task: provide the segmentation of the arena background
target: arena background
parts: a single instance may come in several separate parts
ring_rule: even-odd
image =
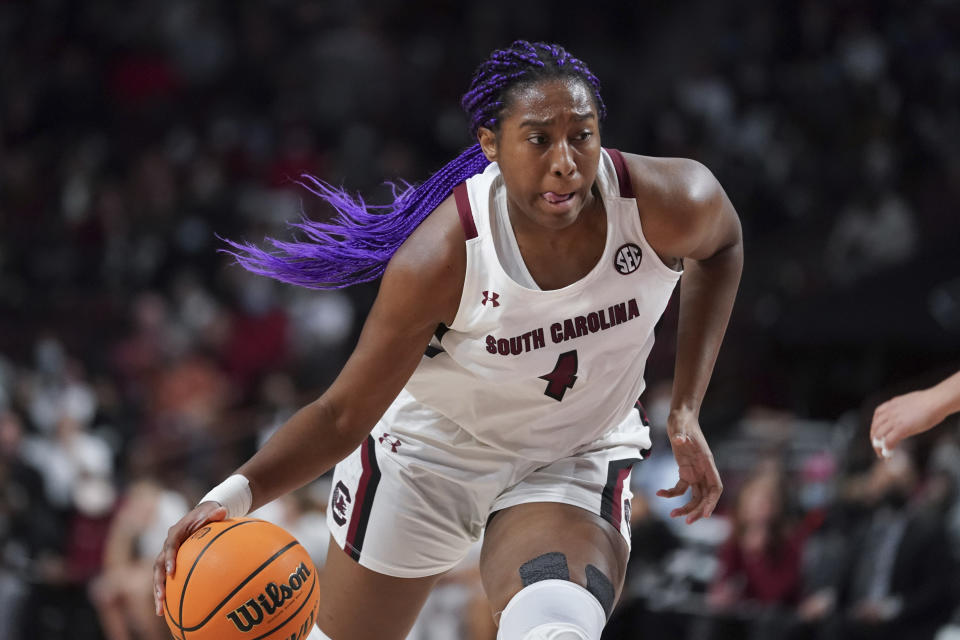
[[[872,409],[891,395],[933,383],[960,367],[960,4],[956,0],[583,2],[301,1],[0,0],[0,638],[163,638],[152,625],[148,567],[170,522],[254,450],[271,427],[323,390],[346,359],[377,284],[328,293],[299,290],[248,276],[221,253],[218,236],[252,241],[285,233],[284,221],[330,213],[291,181],[305,171],[383,203],[388,179],[422,180],[471,142],[458,103],[474,67],[492,50],[519,38],[559,42],[588,63],[601,81],[610,116],[603,126],[604,145],[649,155],[689,157],[704,162],[721,181],[743,220],[746,260],[739,298],[701,417],[726,484],[719,517],[692,528],[666,522],[651,487],[672,485],[671,457],[661,432],[672,365],[676,304],[661,324],[644,397],[659,436],[654,456],[635,476],[635,555],[624,601],[605,638],[771,637],[825,584],[844,594],[843,572],[818,573],[817,566],[855,566],[877,507],[863,496],[872,465],[867,432]],[[926,593],[920,624],[897,618],[872,628],[871,636],[926,637],[945,625],[958,601],[952,555],[960,546],[958,428],[955,418],[909,447],[917,472],[908,489],[910,513],[930,513],[945,544],[917,556],[915,593]],[[765,473],[786,489],[777,521],[794,533],[803,557],[791,592],[725,599],[710,589],[724,567],[727,536],[740,531],[739,487]],[[416,638],[487,638],[470,562],[432,598]],[[325,487],[322,480],[275,507],[268,516],[299,533],[322,563]],[[803,629],[813,638],[845,615],[841,595],[838,613]]]

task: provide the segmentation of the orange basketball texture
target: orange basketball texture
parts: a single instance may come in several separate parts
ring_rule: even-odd
[[[237,518],[207,524],[189,537],[178,550],[175,575],[166,579],[165,618],[175,639],[182,640],[255,640],[266,638],[304,640],[315,623],[319,599],[316,570],[307,552],[290,533],[272,523],[250,518]]]

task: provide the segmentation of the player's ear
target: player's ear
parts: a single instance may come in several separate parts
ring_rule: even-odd
[[[486,127],[479,127],[477,134],[478,141],[485,156],[491,162],[497,161],[497,140],[496,133],[492,130]]]

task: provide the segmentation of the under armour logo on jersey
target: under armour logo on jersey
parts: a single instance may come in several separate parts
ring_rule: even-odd
[[[352,501],[349,490],[342,481],[338,481],[334,488],[331,500],[331,505],[333,518],[338,526],[344,525],[346,521],[347,504]]]
[[[491,303],[493,307],[497,307],[501,304],[498,302],[499,294],[495,292],[485,291],[482,292],[483,295],[482,304],[485,305],[489,302]]]
[[[388,432],[379,437],[379,443],[385,448],[389,447],[392,453],[397,453],[398,449],[402,445],[401,441],[397,437],[391,436]]]
[[[614,266],[619,273],[625,275],[629,274],[637,270],[640,265],[642,256],[640,248],[635,244],[629,243],[620,247],[617,251],[614,258]]]

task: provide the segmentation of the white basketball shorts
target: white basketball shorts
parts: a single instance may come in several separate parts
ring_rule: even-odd
[[[530,502],[557,502],[578,506],[601,516],[617,528],[630,545],[630,475],[634,465],[648,456],[650,446],[649,427],[641,406],[601,439],[546,465],[507,453],[483,444],[451,421],[403,391],[358,449],[336,466],[327,514],[328,525],[337,544],[361,565],[382,574],[408,578],[434,575],[453,568],[467,553],[472,543],[479,539],[490,514],[504,508]]]

